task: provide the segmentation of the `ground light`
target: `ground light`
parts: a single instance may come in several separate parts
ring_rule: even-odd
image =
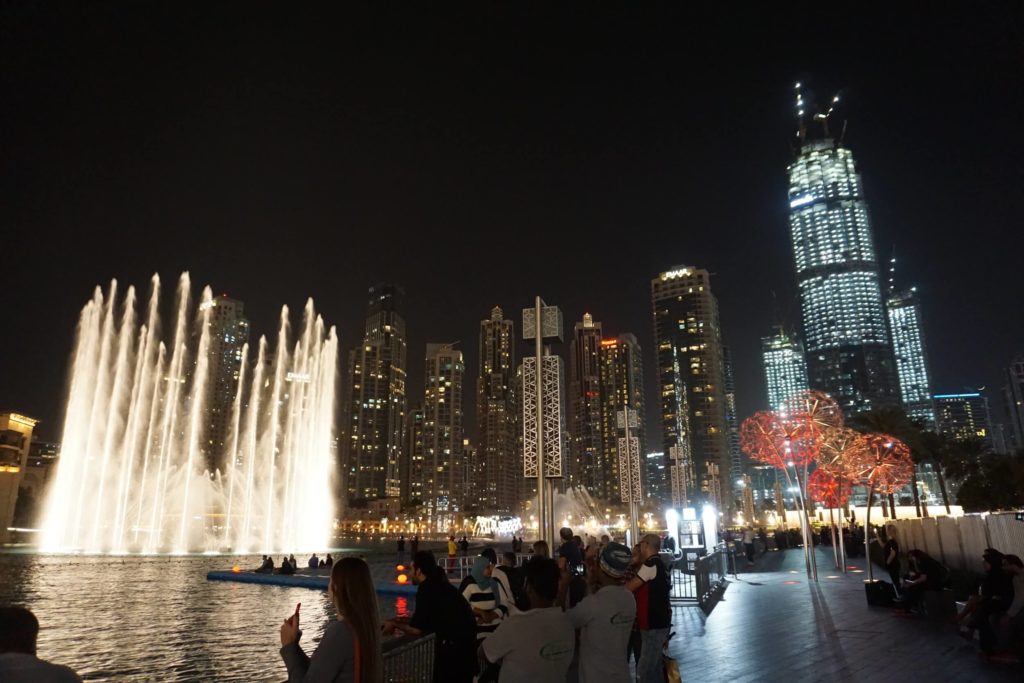
[[[714,506],[709,504],[705,504],[702,510],[702,520],[705,543],[705,547],[708,552],[712,552],[717,544],[718,514]]]
[[[667,535],[672,538],[675,543],[675,547],[679,547],[679,513],[673,508],[668,508],[665,512]]]

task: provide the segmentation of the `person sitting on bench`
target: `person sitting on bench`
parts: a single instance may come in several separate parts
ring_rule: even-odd
[[[901,590],[901,597],[896,600],[897,607],[908,613],[923,600],[925,592],[929,590],[940,590],[945,584],[947,576],[947,570],[939,562],[919,549],[909,551],[908,556],[911,571],[903,580]]]

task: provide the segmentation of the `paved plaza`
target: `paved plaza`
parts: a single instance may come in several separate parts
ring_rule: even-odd
[[[802,550],[766,553],[748,572],[742,569],[737,579],[732,577],[722,599],[707,617],[698,606],[674,606],[674,632],[669,653],[678,660],[684,682],[727,681],[734,683],[749,681],[851,681],[952,682],[1024,680],[1024,668],[1020,665],[998,665],[978,659],[975,645],[957,636],[954,625],[921,617],[898,617],[888,608],[867,607],[863,585],[865,577],[863,558],[847,562],[861,572],[835,572],[831,549],[818,549],[819,584],[807,580]]]

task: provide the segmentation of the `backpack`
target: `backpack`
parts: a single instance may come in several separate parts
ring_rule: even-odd
[[[512,596],[516,608],[522,611],[528,610],[529,606],[524,589],[525,579],[521,570],[514,567],[499,566],[495,570],[502,571],[507,576],[508,582],[513,594]]]

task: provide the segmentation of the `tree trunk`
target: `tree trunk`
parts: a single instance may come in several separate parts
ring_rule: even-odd
[[[892,520],[895,520],[897,515],[896,506],[894,495],[890,493],[888,496],[890,515],[889,515]]]
[[[912,467],[912,473],[911,484],[913,499],[918,518],[928,517],[927,505],[922,505],[919,494],[916,464]]]
[[[834,514],[833,508],[830,505],[829,510],[831,533],[832,542],[834,558],[836,569],[839,569],[838,540],[837,542]]]
[[[865,524],[864,547],[866,562],[869,576],[868,581],[873,583],[873,564],[870,555],[870,540],[871,532],[870,517],[872,501],[874,493],[874,487],[870,487],[867,502],[867,506]]]
[[[946,482],[941,465],[935,464],[936,470],[941,492],[947,515],[951,515],[951,510],[948,492],[947,493]]]
[[[847,573],[847,562],[843,528],[844,523],[847,515],[846,511],[847,504],[843,503],[839,509],[840,513],[839,539],[840,549],[840,558],[843,572]],[[837,478],[837,496],[839,501],[842,502],[842,477]]]

